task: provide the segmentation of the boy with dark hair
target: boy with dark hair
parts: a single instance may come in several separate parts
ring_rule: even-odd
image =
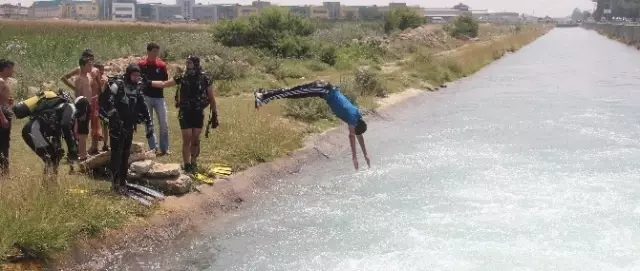
[[[80,74],[80,69],[81,68],[77,67],[71,71],[63,76],[61,79],[62,82],[71,89],[75,91],[76,91],[74,85],[69,79]],[[91,60],[89,61],[94,61],[95,57],[91,49],[86,49],[81,53],[81,58],[85,58]],[[97,70],[98,69],[92,69],[92,74],[96,74]]]
[[[158,146],[154,132],[153,119],[153,112],[156,112],[158,119],[160,139],[159,149],[159,155],[164,155],[169,154],[169,135],[167,111],[166,102],[164,97],[163,88],[157,87],[149,87],[144,90],[144,100],[150,114],[152,121],[146,128],[146,133],[150,150],[158,150]],[[147,45],[147,57],[139,62],[138,65],[140,67],[142,75],[149,81],[168,81],[167,65],[162,60],[158,58],[160,46],[154,42]]]
[[[325,100],[334,114],[348,125],[353,164],[356,170],[358,169],[358,161],[356,151],[355,140],[356,136],[368,166],[370,167],[370,162],[364,141],[363,134],[367,131],[367,126],[361,115],[360,110],[349,101],[340,91],[339,87],[324,81],[315,81],[310,83],[298,85],[290,88],[268,90],[260,89],[254,90],[255,106],[256,109],[272,100],[284,98],[292,99],[318,97]]]
[[[0,176],[8,174],[9,170],[9,153],[11,129],[11,123],[13,115],[11,107],[13,104],[13,94],[8,79],[14,76],[14,62],[6,59],[0,59]]]
[[[99,118],[91,117],[87,120],[91,123],[91,131],[92,143],[91,147],[88,152],[90,154],[97,154],[98,150],[97,149],[98,143],[102,138],[102,136],[99,125],[95,125],[99,122]],[[97,67],[92,67],[89,73],[91,80],[91,89],[94,95],[84,96],[91,105],[95,105],[94,111],[97,110],[97,93],[101,92],[96,84],[99,80],[98,75],[99,72]],[[66,74],[60,80],[77,94],[78,90],[75,85],[75,84],[70,81],[72,77],[81,75],[80,67],[73,68],[73,70]],[[81,58],[87,59],[88,61],[93,62],[95,61],[95,57],[91,49],[86,49],[81,53]]]

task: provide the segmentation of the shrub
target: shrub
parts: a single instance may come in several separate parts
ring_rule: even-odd
[[[327,46],[322,46],[320,50],[319,57],[322,62],[328,64],[332,66],[335,65],[338,57],[337,50],[336,46],[330,45],[325,45]]]
[[[315,28],[310,19],[301,16],[287,11],[281,8],[272,7],[266,9],[257,16],[252,16],[247,19],[226,21],[219,24],[214,28],[214,39],[227,46],[253,46],[262,49],[268,50],[274,53],[287,57],[291,55],[298,57],[305,55],[310,51],[308,46],[304,45],[296,45],[296,43],[303,43],[308,44],[308,42],[303,40],[314,33]]]
[[[225,59],[219,58],[215,58],[212,60],[203,64],[205,70],[209,72],[214,80],[235,80],[240,79],[245,77],[251,67],[246,63],[239,61],[233,61]]]
[[[384,85],[384,81],[381,77],[379,73],[368,69],[359,69],[356,73],[354,90],[358,91],[360,95],[364,95],[380,97],[385,97],[387,92]]]
[[[285,58],[308,58],[311,54],[311,44],[310,40],[299,36],[288,36],[278,41],[274,51],[278,56]]]
[[[324,100],[320,98],[310,98],[306,99],[297,99],[287,100],[285,103],[285,116],[291,117],[295,119],[309,122],[313,122],[318,121],[323,119],[330,120],[335,119],[334,115]]]
[[[465,36],[469,37],[474,38],[478,36],[479,26],[478,22],[470,15],[460,15],[453,20],[450,24],[445,25],[445,29],[448,31],[451,36],[458,38]]]
[[[390,11],[385,18],[385,22],[384,26],[385,32],[389,33],[397,29],[402,30],[419,27],[425,22],[422,16],[416,12],[408,8],[398,8]]]

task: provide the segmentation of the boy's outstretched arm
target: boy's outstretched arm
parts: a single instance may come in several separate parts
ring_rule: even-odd
[[[358,170],[358,165],[356,147],[355,143],[356,139],[355,130],[355,126],[353,126],[349,125],[349,137],[352,155],[353,164],[355,169]]]
[[[365,144],[364,140],[363,135],[357,135],[357,138],[362,151],[367,164],[370,169],[370,159],[369,159]]]

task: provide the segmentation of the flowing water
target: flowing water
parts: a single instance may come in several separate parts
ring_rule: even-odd
[[[518,52],[493,63],[474,75],[442,91],[419,96],[391,115],[391,121],[372,122],[365,136],[374,167],[354,173],[348,152],[336,158],[304,167],[296,176],[281,180],[272,189],[256,192],[256,196],[239,210],[213,222],[207,231],[156,254],[139,255],[136,261],[114,265],[115,270],[483,270],[640,270],[640,52],[590,31],[569,28],[554,30]]]

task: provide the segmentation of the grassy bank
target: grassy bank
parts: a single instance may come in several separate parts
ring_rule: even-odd
[[[287,37],[299,41],[280,45],[275,50],[244,46],[225,46],[215,41],[216,32],[210,27],[197,28],[157,27],[146,25],[131,26],[61,23],[55,25],[39,22],[0,22],[0,54],[17,62],[17,94],[22,97],[27,95],[29,86],[37,86],[43,82],[56,79],[75,66],[79,53],[86,48],[91,48],[102,61],[143,53],[146,43],[154,40],[163,47],[168,62],[180,60],[190,53],[198,53],[205,61],[205,67],[213,73],[217,81],[220,127],[202,142],[201,164],[224,161],[239,170],[276,158],[299,148],[304,136],[338,124],[321,100],[273,102],[256,113],[249,93],[252,87],[279,87],[315,79],[326,79],[341,83],[349,97],[366,110],[376,109],[376,98],[408,88],[442,84],[470,74],[509,51],[514,51],[543,34],[546,29],[540,26],[509,28],[486,25],[479,27],[478,40],[470,41],[464,37],[454,38],[440,27],[428,26],[386,34],[382,23],[338,23],[332,24],[309,22],[313,29],[311,35]],[[108,184],[77,175],[60,174],[58,186],[45,188],[40,181],[43,169],[42,164],[21,140],[20,131],[24,122],[18,120],[14,125],[11,150],[11,177],[0,182],[0,262],[15,251],[16,246],[34,257],[45,259],[53,253],[66,250],[71,241],[82,236],[97,236],[105,229],[120,227],[132,218],[148,216],[152,212],[130,201],[109,195]],[[175,153],[161,159],[180,163],[180,141],[176,109],[169,108],[171,150]],[[68,188],[78,188],[90,191],[84,194],[72,194]],[[285,49],[300,55],[281,59]],[[292,44],[309,44],[308,48],[291,48]],[[136,136],[136,141],[145,142],[140,131]],[[173,97],[173,89],[169,89],[166,97]]]

